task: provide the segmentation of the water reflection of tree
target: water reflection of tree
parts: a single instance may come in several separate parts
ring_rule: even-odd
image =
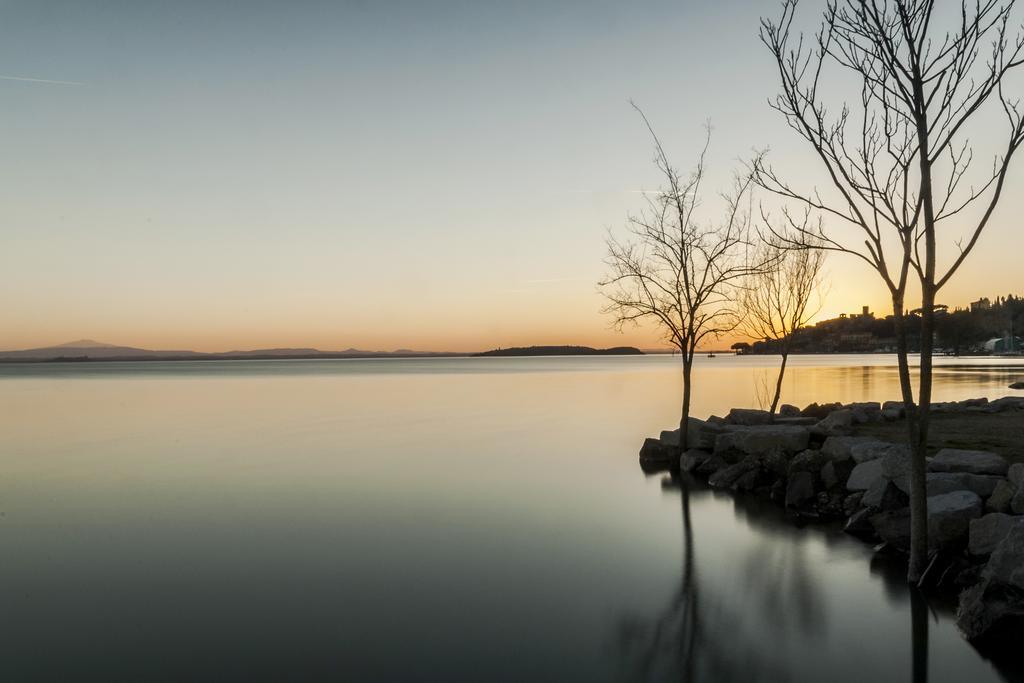
[[[785,681],[790,679],[783,640],[790,634],[796,633],[803,637],[822,634],[824,624],[819,588],[805,561],[801,544],[773,543],[771,539],[750,547],[734,548],[734,552],[745,553],[741,563],[741,585],[735,587],[739,595],[713,594],[726,587],[699,582],[695,552],[695,540],[690,508],[691,491],[686,481],[675,480],[680,494],[683,540],[683,556],[679,585],[664,608],[650,619],[629,614],[620,620],[617,637],[623,680]],[[750,625],[763,630],[751,633]]]

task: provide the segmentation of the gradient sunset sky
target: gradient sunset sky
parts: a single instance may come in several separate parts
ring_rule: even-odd
[[[773,64],[757,37],[759,15],[778,11],[776,3],[759,0],[609,2],[355,1],[348,2],[50,1],[0,2],[0,99],[2,103],[0,349],[42,346],[85,337],[145,348],[215,350],[293,346],[464,351],[525,344],[660,345],[652,329],[614,333],[600,312],[605,232],[643,204],[639,191],[658,187],[649,138],[629,99],[642,106],[679,165],[688,167],[702,141],[702,124],[710,118],[716,131],[710,159],[713,183],[724,185],[737,160],[769,146],[776,165],[795,178],[813,182],[820,170],[766,101],[777,89]],[[1024,289],[1021,273],[1021,179],[1019,162],[993,224],[958,278],[938,298],[949,306]],[[832,284],[820,318],[861,308],[888,313],[887,294],[870,270],[853,259],[832,255],[827,266]],[[984,130],[976,141],[982,166],[991,161]],[[806,17],[821,4],[804,0]]]

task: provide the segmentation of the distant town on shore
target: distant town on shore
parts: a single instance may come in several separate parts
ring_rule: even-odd
[[[983,298],[971,303],[968,308],[951,309],[943,304],[936,307],[935,352],[950,355],[1018,355],[1024,346],[1019,335],[1024,332],[1024,298],[1012,295],[993,299]],[[893,316],[878,317],[865,305],[861,312],[845,314],[800,329],[792,336],[790,351],[795,354],[833,353],[884,353],[897,351]],[[780,343],[772,339],[750,343],[741,341],[731,346],[736,353],[775,354]],[[911,311],[907,317],[908,342],[911,353],[920,350],[920,311]]]

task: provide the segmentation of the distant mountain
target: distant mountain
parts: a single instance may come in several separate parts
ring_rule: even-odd
[[[633,347],[615,347],[607,349],[598,349],[582,346],[531,346],[529,347],[516,347],[504,349],[497,349],[475,354],[477,356],[567,356],[578,355],[644,355],[643,351]]]
[[[246,350],[237,350],[215,353],[207,353],[188,350],[153,350],[116,345],[85,339],[52,346],[22,350],[0,351],[0,362],[132,360],[184,360],[193,359],[216,360],[272,359],[363,358],[457,356],[468,355],[442,352],[421,352],[402,350],[392,352],[378,351],[367,351],[351,348],[344,351],[323,351],[313,348],[281,348]]]
[[[169,357],[194,357],[204,355],[197,352],[184,350],[151,350],[132,347],[120,346],[88,340],[79,340],[53,346],[22,350],[0,352],[0,360],[22,360],[83,359],[138,358],[154,356]]]

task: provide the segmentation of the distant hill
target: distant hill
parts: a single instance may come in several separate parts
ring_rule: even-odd
[[[205,355],[197,352],[184,350],[152,350],[101,343],[90,340],[79,340],[54,346],[12,351],[0,351],[0,360],[44,360],[67,359],[110,359],[114,358],[133,359],[155,356],[166,357],[199,357]]]
[[[85,339],[52,346],[20,350],[0,351],[0,362],[28,362],[51,361],[77,362],[122,360],[127,361],[168,360],[226,360],[348,358],[408,358],[464,356],[469,354],[401,350],[392,352],[378,351],[366,351],[352,348],[344,351],[323,351],[313,348],[277,348],[206,353],[187,350],[154,350],[110,344]]]
[[[529,347],[518,347],[503,349],[497,349],[475,354],[477,356],[562,356],[585,355],[644,355],[644,352],[634,347],[615,347],[607,349],[599,349],[583,346],[531,346]]]

